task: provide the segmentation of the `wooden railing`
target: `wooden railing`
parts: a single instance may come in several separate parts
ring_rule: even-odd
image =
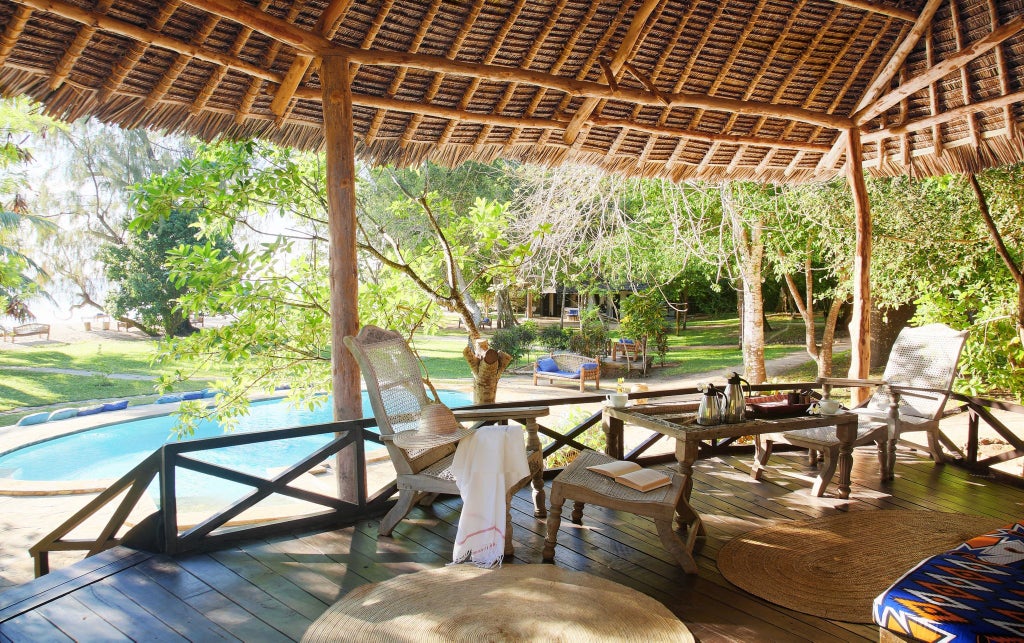
[[[304,530],[341,527],[385,512],[398,488],[394,480],[369,497],[367,488],[364,441],[381,442],[379,435],[367,429],[376,425],[372,417],[360,420],[222,436],[164,445],[32,547],[37,576],[49,572],[49,551],[86,551],[88,556],[120,544],[170,554],[219,548],[231,541],[266,537]],[[961,404],[949,412],[967,411],[970,415],[967,449],[952,463],[985,473],[990,465],[1024,456],[1024,441],[990,413],[995,409],[1024,415],[1023,405],[953,394],[952,399]],[[197,459],[194,454],[233,446],[260,444],[322,434],[335,434],[333,439],[281,473],[265,478]],[[218,479],[247,485],[253,490],[201,522],[184,530],[179,528],[176,481],[178,469],[193,471]],[[354,503],[290,485],[295,479],[350,445],[356,449],[360,475]],[[231,521],[272,494],[280,494],[325,507],[321,512],[254,525],[228,525]],[[550,440],[543,451],[546,458],[565,448],[582,450],[581,435],[602,426],[600,410],[564,433],[539,425],[539,432]],[[979,460],[978,435],[981,420],[988,424],[1013,447],[1010,453]],[[118,537],[143,494],[155,479],[159,479],[159,509]],[[86,539],[68,539],[69,533],[120,497],[120,501],[97,536]],[[672,454],[651,457],[643,455],[664,436],[656,433],[626,454],[625,458],[645,464],[672,459]],[[629,398],[693,398],[701,393],[694,387],[629,394]],[[702,445],[700,457],[731,451],[752,449],[731,438]],[[753,392],[800,390],[816,391],[816,383],[802,383],[753,385]],[[583,395],[544,401],[549,406],[602,403],[604,395]],[[499,408],[521,406],[522,401],[477,406],[468,408]],[[616,453],[624,453],[621,445],[609,445]],[[547,470],[545,476],[555,476],[559,470]]]

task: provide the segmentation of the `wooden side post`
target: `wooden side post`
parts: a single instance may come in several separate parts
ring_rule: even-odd
[[[323,117],[326,158],[330,249],[330,300],[333,413],[336,421],[356,419],[362,417],[359,372],[354,359],[344,346],[343,337],[358,333],[356,220],[355,172],[353,118],[348,59],[338,56],[324,56],[320,74],[323,90]],[[356,446],[352,445],[340,451],[337,457],[337,476],[339,499],[363,505],[365,498],[359,498],[357,481],[365,472],[360,472]]]
[[[854,202],[856,237],[853,280],[853,312],[849,327],[851,340],[851,360],[849,378],[866,378],[869,372],[870,358],[870,315],[871,303],[870,280],[870,263],[872,248],[872,224],[869,200],[863,173],[863,154],[859,128],[847,129],[847,158],[846,171]],[[852,389],[852,403],[857,404],[867,397],[868,389]]]

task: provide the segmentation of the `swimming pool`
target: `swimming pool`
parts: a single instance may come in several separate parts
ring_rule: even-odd
[[[173,416],[165,415],[113,424],[67,435],[17,449],[0,456],[0,478],[31,481],[63,481],[115,479],[126,473],[163,444],[175,440],[172,430],[176,420]],[[331,433],[256,444],[227,447],[189,454],[196,459],[232,468],[254,475],[265,476],[275,469],[290,466],[333,439]],[[270,400],[253,403],[250,414],[240,419],[235,432],[252,432],[325,423],[333,420],[330,398],[326,397],[317,409],[297,408],[285,400]],[[179,504],[219,505],[248,491],[251,487],[231,483],[190,471],[178,470],[177,481]],[[222,427],[214,421],[203,420],[188,440],[225,435]],[[438,391],[442,401],[453,408],[471,403],[469,395],[455,391]],[[363,415],[372,416],[367,394],[363,391]],[[216,483],[217,494],[210,494],[210,483]],[[383,448],[375,443],[368,443],[367,448]]]

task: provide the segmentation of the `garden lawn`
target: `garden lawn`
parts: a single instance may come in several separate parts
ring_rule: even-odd
[[[22,350],[0,352],[0,368],[7,366],[66,368],[106,373],[115,373],[147,375],[169,374],[188,366],[180,364],[154,364],[152,360],[157,352],[157,342],[141,341],[122,341],[111,340],[82,342],[65,345],[32,347]],[[219,374],[212,370],[199,375],[205,377],[214,377]]]
[[[86,376],[55,373],[38,373],[0,368],[0,412],[25,407],[35,407],[60,404],[72,405],[90,400],[156,395],[153,381],[112,379],[102,375],[92,375]],[[209,386],[208,381],[189,381],[176,386],[177,390],[197,390]]]

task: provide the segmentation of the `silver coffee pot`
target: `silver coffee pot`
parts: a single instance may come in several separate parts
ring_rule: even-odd
[[[696,418],[696,424],[704,426],[713,426],[721,423],[722,417],[723,404],[725,397],[723,392],[717,389],[713,384],[709,383],[702,388],[704,394],[701,399],[699,405]]]
[[[725,423],[738,423],[744,421],[745,417],[746,399],[741,382],[747,384],[747,392],[749,395],[750,389],[750,383],[735,372],[733,371],[727,379],[727,385],[725,391],[725,401],[722,413],[722,418]]]

